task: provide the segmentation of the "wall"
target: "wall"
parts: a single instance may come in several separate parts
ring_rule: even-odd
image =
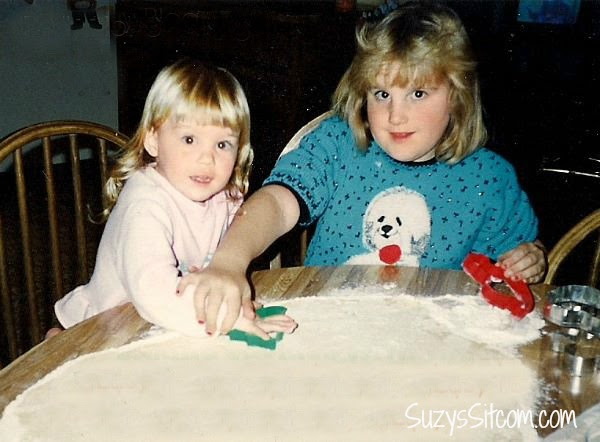
[[[116,52],[110,36],[109,12],[115,0],[97,0],[97,15],[103,29],[92,29],[86,21],[81,29],[71,30],[72,16],[65,0],[1,0],[0,5],[0,95],[0,138],[26,125],[51,119],[83,119],[117,127],[118,121],[118,105]]]

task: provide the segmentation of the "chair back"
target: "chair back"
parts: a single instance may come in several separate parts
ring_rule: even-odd
[[[300,128],[288,142],[280,154],[278,158],[297,148],[300,142],[307,134],[311,132],[321,124],[321,122],[330,117],[335,113],[332,111],[328,111],[321,114]],[[306,254],[308,243],[308,232],[305,230],[301,230],[299,237],[299,265],[303,265]],[[282,258],[281,251],[275,255],[275,257],[270,261],[269,266],[271,269],[276,268],[282,268]]]
[[[3,359],[14,358],[42,340],[46,329],[53,325],[53,303],[76,286],[87,282],[95,260],[96,249],[104,226],[92,220],[94,216],[99,220],[103,206],[103,187],[106,180],[111,154],[124,146],[128,140],[126,136],[106,126],[85,121],[51,121],[33,125],[17,131],[0,141],[0,284],[3,329],[0,336],[9,345],[0,345],[7,354],[1,354]]]
[[[548,256],[548,270],[545,278],[544,283],[549,284],[556,284],[558,272],[568,255],[572,255],[576,248],[583,243],[586,238],[590,237],[591,255],[589,266],[588,278],[586,284],[593,287],[598,287],[600,272],[600,209],[598,209],[585,217],[568,231],[557,243],[552,249]]]

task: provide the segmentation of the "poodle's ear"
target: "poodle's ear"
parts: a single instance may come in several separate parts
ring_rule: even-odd
[[[423,235],[416,239],[412,235],[411,240],[412,254],[415,255],[422,256],[425,252],[430,240],[430,236],[428,233],[427,235]]]
[[[363,243],[370,249],[375,251],[376,247],[374,240],[374,229],[375,229],[373,221],[366,220],[363,224]]]

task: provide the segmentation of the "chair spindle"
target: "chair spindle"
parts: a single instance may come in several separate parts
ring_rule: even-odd
[[[48,213],[49,230],[50,236],[51,252],[54,287],[53,297],[54,301],[58,300],[62,295],[64,291],[62,265],[60,257],[59,234],[58,225],[56,197],[52,157],[51,142],[50,137],[43,137],[44,166],[46,186]]]
[[[89,278],[87,267],[87,255],[85,235],[84,216],[84,210],[81,179],[79,152],[77,142],[77,138],[75,134],[69,134],[70,144],[70,156],[72,169],[73,185],[74,199],[76,219],[76,232],[79,270],[79,279],[80,283],[85,283]]]
[[[17,336],[15,322],[13,319],[13,312],[10,289],[8,282],[8,275],[6,261],[6,246],[4,241],[2,217],[0,213],[0,288],[2,291],[1,304],[2,302],[2,320],[5,325],[5,332],[7,336],[9,355],[11,359],[16,358],[19,354],[17,346]]]
[[[31,325],[31,335],[34,342],[38,342],[41,338],[41,330],[38,318],[39,316],[33,276],[34,271],[31,242],[31,235],[30,222],[26,198],[26,187],[23,160],[22,149],[17,149],[14,153],[14,160],[20,222],[23,257],[23,265],[25,269],[25,276],[30,319]]]
[[[104,192],[104,186],[107,180],[108,176],[108,160],[106,140],[98,137],[99,149],[99,165],[100,169],[101,189],[100,188],[101,193],[102,211],[106,206],[106,196]]]

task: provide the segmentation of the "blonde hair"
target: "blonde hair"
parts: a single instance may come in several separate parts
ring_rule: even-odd
[[[136,171],[156,160],[145,151],[144,140],[149,130],[156,129],[172,116],[178,120],[189,117],[200,123],[227,127],[239,133],[239,144],[235,166],[226,188],[231,198],[238,198],[248,191],[250,171],[253,159],[253,152],[250,142],[250,117],[248,103],[241,86],[234,76],[224,69],[206,64],[190,59],[182,59],[160,71],[151,87],[145,102],[142,117],[136,132],[120,154],[105,186],[106,206],[103,214],[107,216],[114,205],[125,182]]]
[[[450,119],[445,132],[434,149],[437,160],[453,163],[458,162],[478,148],[485,141],[487,134],[483,121],[480,93],[475,61],[467,33],[458,16],[450,9],[440,5],[411,2],[402,5],[377,23],[366,23],[356,29],[357,50],[354,59],[340,81],[333,96],[333,110],[341,117],[347,120],[352,130],[356,143],[361,150],[366,150],[372,138],[366,115],[366,100],[368,91],[374,87],[377,76],[393,64],[399,66],[393,83],[402,87],[411,84],[417,87],[448,81],[450,91]]]

